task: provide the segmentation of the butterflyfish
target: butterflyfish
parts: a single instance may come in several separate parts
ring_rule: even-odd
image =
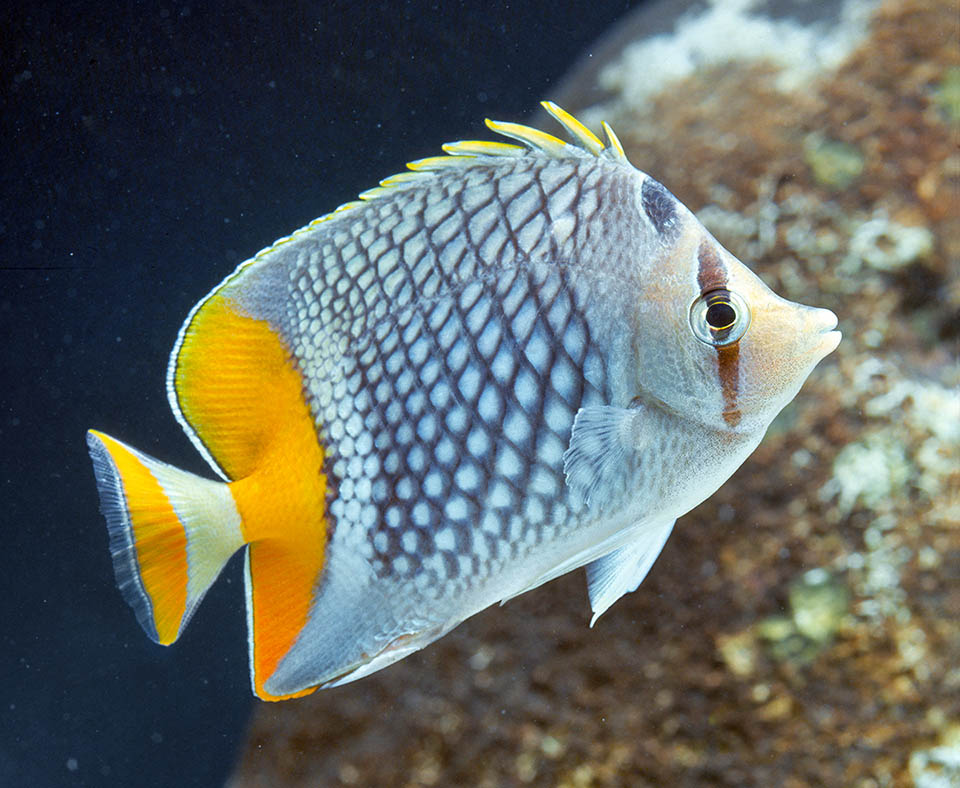
[[[810,371],[841,341],[834,313],[783,300],[719,243],[662,184],[630,165],[612,128],[603,123],[603,141],[559,106],[543,102],[568,140],[523,125],[486,120],[487,127],[512,142],[460,141],[443,145],[444,155],[426,158],[245,261],[190,311],[173,348],[166,381],[169,403],[178,421],[218,478],[210,480],[172,467],[96,430],[87,436],[118,586],[148,636],[165,646],[175,641],[231,555],[243,549],[251,686],[263,700],[287,699],[358,679],[421,649],[479,611],[584,566],[594,620],[644,579],[679,517],[711,495],[755,449],[775,415],[794,398]]]

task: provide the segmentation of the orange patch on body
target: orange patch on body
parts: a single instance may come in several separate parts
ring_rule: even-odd
[[[314,589],[324,564],[326,542],[324,453],[303,391],[303,380],[285,343],[268,322],[243,315],[223,295],[214,295],[202,306],[191,323],[176,362],[175,387],[181,409],[205,446],[232,481],[230,488],[241,517],[244,540],[248,542],[251,588],[254,687],[260,698],[274,700],[308,694],[313,688],[280,697],[270,695],[262,688],[296,640],[308,619]]]
[[[188,572],[186,535],[165,491],[147,467],[123,445],[103,433],[95,432],[97,438],[102,441],[118,471],[131,524],[139,577],[150,600],[158,642],[166,646],[176,640],[186,605]]]

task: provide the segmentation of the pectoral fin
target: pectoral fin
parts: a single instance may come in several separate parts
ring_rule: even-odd
[[[581,495],[589,506],[602,508],[608,503],[615,500],[625,492],[636,453],[633,447],[634,422],[640,415],[638,410],[605,405],[585,407],[579,410],[575,418],[569,445],[563,457],[566,481],[571,490]]]
[[[660,553],[673,528],[675,520],[663,523],[656,523],[642,529],[638,536],[631,542],[598,559],[587,565],[588,591],[593,612],[591,627],[606,610],[623,595],[636,590]]]

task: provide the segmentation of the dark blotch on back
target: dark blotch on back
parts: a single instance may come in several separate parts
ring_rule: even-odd
[[[658,182],[647,176],[642,185],[641,194],[641,200],[644,211],[660,235],[671,235],[675,227],[677,217],[676,208],[676,198],[664,187]]]

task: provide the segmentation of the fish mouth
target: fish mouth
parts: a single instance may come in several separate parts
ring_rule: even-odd
[[[827,309],[817,309],[820,324],[819,328],[820,340],[817,347],[817,351],[821,358],[833,352],[838,346],[842,338],[842,333],[836,328],[838,324],[838,318],[833,312]]]

